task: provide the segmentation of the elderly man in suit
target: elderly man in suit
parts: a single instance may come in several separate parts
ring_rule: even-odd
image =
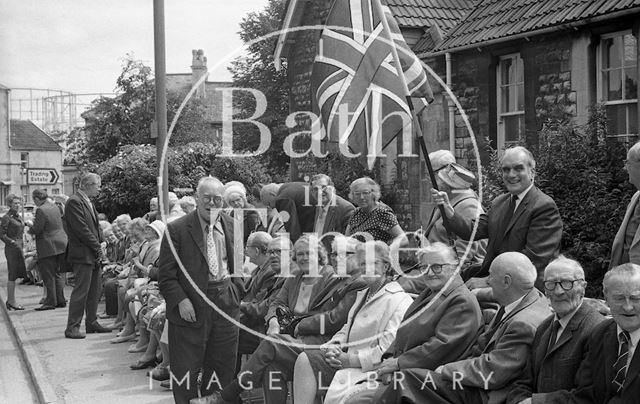
[[[311,189],[318,201],[315,207],[315,212],[314,231],[319,237],[330,232],[344,233],[350,218],[355,210],[354,205],[350,202],[339,196],[335,192],[335,188],[332,179],[328,176],[324,174],[317,174],[312,177],[311,182]]]
[[[577,261],[561,256],[551,262],[545,270],[544,279],[545,293],[550,302],[555,314],[547,318],[537,329],[523,374],[514,384],[507,398],[507,404],[535,404],[552,403],[565,404],[572,395],[571,391],[576,387],[578,370],[587,353],[587,341],[593,330],[604,318],[590,305],[583,303],[586,285],[584,271]]]
[[[391,381],[398,372],[416,368],[431,369],[459,359],[474,342],[483,324],[479,304],[456,272],[458,264],[457,256],[454,250],[445,244],[437,242],[419,250],[419,267],[423,272],[425,288],[406,311],[394,341],[382,356],[383,362],[377,366],[377,372],[382,384],[368,382],[360,385],[359,391],[346,401],[350,404],[377,402],[379,396],[384,395],[389,402],[396,402],[402,394],[402,389],[396,389],[397,384]]]
[[[488,238],[486,255],[481,266],[475,271],[470,267],[466,278],[475,277],[482,279],[470,282],[471,287],[486,287],[486,277],[492,262],[499,254],[511,251],[520,252],[528,257],[537,269],[536,288],[543,290],[542,281],[544,268],[559,252],[562,233],[562,221],[557,207],[553,199],[534,186],[535,161],[531,153],[526,148],[518,146],[506,150],[501,158],[503,182],[509,192],[494,199],[489,213],[480,215],[479,221],[456,214],[446,192],[432,190],[432,195],[436,203],[444,206],[445,210],[447,228],[464,239],[469,240],[477,224],[475,240]]]
[[[612,319],[605,320],[593,329],[588,342],[589,351],[578,373],[578,392],[567,402],[623,404],[637,403],[640,396],[640,350],[636,348],[640,342],[640,264],[626,263],[612,269],[605,274],[603,282],[603,290],[606,302],[611,310]]]
[[[213,177],[205,177],[199,180],[196,193],[197,210],[178,218],[167,225],[159,256],[159,288],[166,301],[166,316],[169,322],[168,333],[170,350],[171,385],[176,403],[183,404],[199,396],[197,378],[202,369],[201,395],[206,396],[230,383],[234,376],[238,341],[238,322],[242,283],[241,278],[234,276],[234,247],[233,220],[223,210],[224,183]],[[201,293],[211,302],[205,301]]]
[[[524,254],[517,252],[506,252],[495,258],[490,269],[489,282],[494,298],[500,305],[500,309],[484,333],[479,336],[475,343],[460,360],[450,362],[433,369],[409,369],[394,377],[404,402],[437,404],[444,403],[464,404],[471,403],[504,402],[509,387],[519,376],[523,368],[537,328],[551,313],[547,301],[534,286],[537,274],[535,267]],[[394,395],[384,394],[375,403],[396,403]]]
[[[101,246],[102,238],[101,230],[98,221],[98,214],[90,198],[97,196],[100,190],[101,184],[100,176],[94,173],[86,173],[80,179],[78,191],[68,199],[65,208],[64,223],[65,221],[68,240],[66,255],[66,260],[71,264],[75,279],[75,284],[70,297],[67,326],[65,332],[65,337],[73,339],[85,338],[85,335],[79,329],[84,313],[86,313],[85,328],[87,333],[107,333],[112,331],[100,325],[97,321],[97,310],[101,289],[101,264],[103,257]]]
[[[32,198],[37,207],[34,221],[29,230],[31,234],[35,235],[39,269],[46,289],[46,296],[43,304],[34,310],[48,310],[66,306],[64,291],[65,280],[62,275],[61,270],[63,266],[64,254],[67,244],[67,236],[63,228],[61,212],[57,205],[48,199],[47,191],[41,189],[37,189],[32,192]]]
[[[265,185],[261,191],[261,200],[267,207],[276,209],[284,223],[285,230],[289,233],[290,240],[295,243],[302,234],[313,232],[316,218],[317,192],[312,192],[310,184],[305,182],[288,182],[290,183],[276,184],[274,183]]]
[[[633,196],[627,207],[626,213],[613,242],[609,269],[628,262],[640,265],[640,202],[640,191],[637,191]],[[640,141],[631,147],[628,152],[625,167],[628,173],[630,183],[638,190],[640,190]]]

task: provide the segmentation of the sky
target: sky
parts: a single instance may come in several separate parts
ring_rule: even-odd
[[[113,92],[116,79],[121,71],[124,56],[131,54],[153,68],[154,60],[153,23],[153,0],[0,0],[0,84],[10,88],[45,88],[69,91],[77,94]],[[251,11],[263,11],[268,0],[165,0],[166,64],[168,73],[191,73],[191,49],[203,49],[208,60],[209,80],[230,80],[231,76],[226,69],[227,62],[214,71],[213,66],[229,55],[239,55],[242,43],[238,35],[240,21]]]

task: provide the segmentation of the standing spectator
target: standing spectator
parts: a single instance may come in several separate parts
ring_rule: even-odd
[[[15,296],[15,279],[27,277],[25,262],[23,251],[23,238],[24,224],[18,212],[21,204],[21,200],[19,196],[11,194],[6,197],[9,210],[2,218],[0,222],[0,239],[4,242],[5,246],[4,250],[8,268],[7,297],[6,306],[7,310],[24,310],[24,308],[16,303]]]
[[[149,224],[157,219],[158,219],[158,198],[156,197],[152,197],[149,203],[149,205],[150,211],[146,213],[143,217]]]
[[[66,306],[64,291],[65,280],[62,275],[61,270],[63,266],[64,254],[67,244],[67,236],[63,228],[60,210],[56,204],[48,200],[47,192],[41,189],[37,189],[32,192],[32,198],[37,207],[33,224],[28,231],[35,235],[39,269],[46,291],[46,297],[44,303],[35,309],[39,311],[52,309]]]
[[[304,233],[314,232],[314,221],[316,212],[317,196],[310,189],[310,185],[305,182],[290,182],[282,184],[269,184],[265,186],[261,192],[262,202],[271,208],[275,208],[284,224],[285,230],[289,233],[291,241],[295,243],[300,236]]]
[[[186,214],[188,214],[192,212],[196,209],[196,203],[195,199],[191,196],[187,195],[188,196],[184,196],[179,200],[179,204],[181,208],[185,213]]]
[[[350,192],[349,197],[358,206],[350,219],[346,230],[345,235],[356,237],[362,241],[379,240],[389,244],[396,238],[403,238],[404,234],[392,209],[384,203],[379,201],[381,196],[380,187],[375,181],[368,177],[363,177],[353,181],[350,186]]]
[[[455,212],[462,217],[472,220],[479,214],[485,213],[476,193],[470,188],[475,180],[474,174],[457,164],[454,157],[449,150],[439,150],[429,155],[436,177],[437,186],[440,191],[446,192]],[[463,271],[469,266],[482,264],[485,254],[486,240],[481,240],[470,242],[463,239],[450,232],[445,228],[440,210],[436,205],[433,210],[428,224],[423,234],[429,242],[441,242],[453,246],[462,264]],[[466,251],[469,244],[471,245],[467,254]]]
[[[475,225],[478,224],[474,240],[488,239],[486,255],[481,266],[469,269],[465,278],[477,277],[467,284],[472,288],[487,287],[487,275],[493,259],[503,252],[519,252],[527,256],[536,267],[538,274],[536,286],[539,290],[543,290],[542,282],[544,269],[550,261],[558,255],[562,234],[562,221],[557,207],[553,199],[534,186],[535,168],[535,161],[530,151],[523,147],[518,146],[506,150],[501,160],[503,181],[508,192],[494,199],[489,214],[481,214],[478,220],[461,216],[455,212],[446,192],[432,190],[433,199],[438,204],[444,206],[447,219],[447,228],[465,240],[469,240]]]
[[[318,200],[315,210],[314,230],[319,237],[328,232],[333,232],[344,233],[348,223],[355,209],[352,203],[339,196],[335,192],[335,188],[332,179],[328,176],[324,174],[317,174],[311,178],[311,191]]]
[[[85,338],[85,334],[79,330],[83,316],[86,312],[85,327],[87,333],[108,333],[112,331],[97,323],[97,310],[101,287],[100,266],[103,258],[101,246],[102,238],[98,221],[98,214],[90,198],[97,196],[100,190],[101,184],[100,176],[94,173],[87,173],[81,176],[78,191],[69,198],[65,207],[65,220],[68,239],[66,258],[72,266],[75,280],[75,284],[70,299],[67,326],[65,332],[65,338],[78,339]]]
[[[637,202],[640,200],[640,141],[629,149],[625,166],[628,173],[629,181],[637,190],[628,205],[624,218],[614,239],[613,244],[609,269],[628,262],[640,265],[640,203]]]
[[[199,396],[197,378],[201,369],[203,382],[200,389],[202,395],[210,395],[214,389],[226,386],[232,380],[235,369],[238,335],[238,329],[235,323],[229,321],[215,309],[207,304],[182,271],[186,270],[193,282],[218,308],[237,321],[239,317],[240,295],[235,282],[242,282],[237,278],[232,278],[234,267],[233,244],[234,244],[232,219],[222,211],[224,186],[216,177],[205,177],[199,180],[196,192],[197,210],[168,224],[161,246],[159,261],[159,288],[166,301],[166,315],[169,322],[170,369],[177,382],[172,383],[173,396],[177,404],[186,404],[191,399]],[[169,244],[169,235],[176,252],[175,257]]]
[[[260,204],[267,209],[267,225],[266,232],[270,234],[273,237],[277,237],[281,233],[288,232],[285,228],[284,222],[281,218],[280,214],[275,207],[275,196],[279,185],[271,183],[264,186],[260,189]]]
[[[168,192],[168,200],[169,214],[166,218],[167,223],[169,223],[176,219],[185,215],[185,212],[181,209],[177,195],[173,192]],[[160,214],[156,219],[162,220]]]

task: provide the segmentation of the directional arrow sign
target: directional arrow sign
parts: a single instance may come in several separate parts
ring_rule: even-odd
[[[27,171],[27,183],[30,185],[55,185],[59,179],[59,175],[54,168],[28,168]]]

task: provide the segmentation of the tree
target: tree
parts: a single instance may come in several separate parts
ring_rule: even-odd
[[[265,112],[258,120],[270,128],[272,136],[270,148],[260,158],[275,176],[285,176],[289,165],[289,158],[283,150],[283,142],[289,131],[284,124],[285,119],[288,114],[288,106],[289,88],[287,78],[286,65],[280,71],[276,71],[273,58],[273,51],[278,36],[273,36],[265,40],[261,40],[248,46],[248,54],[233,61],[229,69],[232,74],[234,87],[257,89],[265,95],[267,100],[267,107]],[[245,44],[263,37],[279,29],[286,2],[282,0],[270,0],[263,11],[250,13],[241,21],[239,35]],[[255,125],[249,124],[235,124],[234,129],[234,150],[254,151],[258,148],[259,140],[259,134]],[[255,99],[247,93],[234,93],[235,107],[239,112],[238,117],[246,118],[252,115],[256,107]]]

